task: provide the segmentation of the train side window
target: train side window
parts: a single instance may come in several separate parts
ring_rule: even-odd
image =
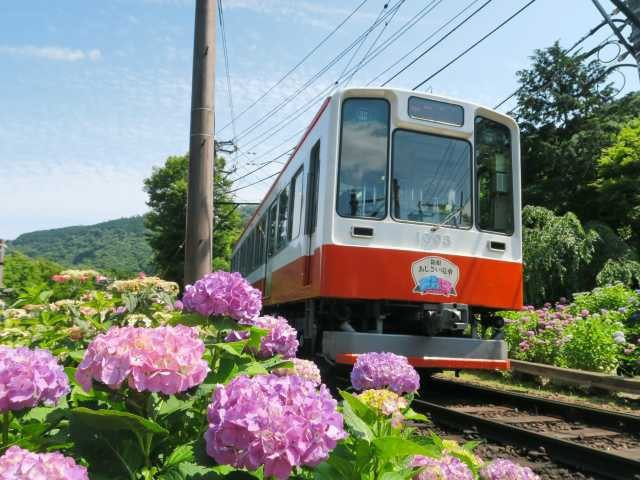
[[[268,258],[272,257],[275,253],[275,248],[277,224],[278,198],[273,202],[269,210],[269,214],[267,236],[267,254]]]
[[[251,233],[249,237],[248,244],[248,261],[249,267],[248,271],[251,272],[255,269],[255,239],[256,237],[255,232],[255,228]]]
[[[267,220],[265,215],[261,220],[258,227],[259,242],[258,261],[258,265],[264,265],[265,261],[266,243],[267,233]]]
[[[290,185],[287,185],[282,191],[279,196],[278,220],[277,233],[277,250],[279,251],[287,245],[288,241],[289,206],[290,202]]]
[[[478,219],[477,221],[479,229],[511,235],[514,229],[513,183],[511,141],[511,133],[507,126],[486,118],[478,116],[475,120],[475,151]]]
[[[303,170],[301,167],[293,178],[291,183],[290,202],[290,206],[289,208],[290,212],[288,228],[288,239],[291,240],[297,238],[299,233],[301,220],[302,200],[302,188]]]
[[[320,141],[318,141],[311,150],[310,159],[310,166],[307,178],[306,212],[305,221],[305,234],[312,235],[316,231],[318,200],[319,176],[320,148]]]
[[[389,101],[383,99],[349,98],[344,101],[342,108],[342,119],[339,160],[337,203],[337,213],[344,217],[355,217],[377,219],[382,219],[386,217],[388,156],[390,113]]]

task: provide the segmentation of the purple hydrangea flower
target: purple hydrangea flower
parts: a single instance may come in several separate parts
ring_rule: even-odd
[[[60,453],[34,453],[16,446],[12,446],[0,458],[0,480],[33,480],[37,479],[56,480],[89,480],[87,470],[84,466],[78,465],[71,457],[66,457]]]
[[[286,358],[291,358],[295,357],[299,344],[297,337],[297,331],[291,327],[285,318],[278,316],[272,316],[266,315],[247,320],[238,322],[241,324],[254,326],[263,329],[268,330],[268,334],[262,338],[261,342],[260,349],[255,355],[260,358],[268,358],[279,354]],[[243,339],[248,338],[248,334],[239,334],[237,339]],[[233,338],[229,336],[226,338]]]
[[[219,315],[229,316],[237,320],[250,320],[258,315],[262,306],[262,295],[260,291],[254,288],[237,272],[231,273],[222,271],[218,271],[206,275],[194,284],[186,286],[182,301],[185,309],[190,311],[194,311],[204,316]]]
[[[34,407],[40,404],[50,406],[55,405],[60,398],[68,394],[70,390],[68,379],[63,368],[47,350],[22,348],[12,348],[0,346],[0,411],[5,412],[10,410],[15,411]]]
[[[209,371],[208,363],[202,358],[205,348],[195,329],[181,325],[152,328],[114,327],[105,333],[97,336],[90,344],[81,363],[76,371],[76,380],[86,391],[90,390],[93,378],[99,381],[116,390],[126,379],[131,388],[140,392],[146,391],[173,394],[187,390],[203,382]]]
[[[264,465],[264,477],[274,477],[279,480],[288,479],[294,466],[315,466],[327,459],[339,440],[346,437],[342,416],[336,411],[337,403],[323,384],[317,390],[313,383],[296,376],[279,376],[271,374],[253,377],[239,376],[226,385],[218,385],[208,408],[209,428],[205,435],[207,453],[220,464],[228,464],[238,468],[256,469]]]
[[[482,468],[480,471],[480,478],[483,480],[540,480],[540,477],[533,472],[529,467],[523,467],[507,459],[496,459]]]
[[[420,384],[420,379],[418,373],[408,362],[406,357],[397,355],[392,353],[377,353],[368,353],[358,356],[351,374],[351,382],[354,388],[358,390],[379,389],[388,388],[399,394],[418,391]]]
[[[466,464],[461,461],[457,458],[449,455],[446,455],[439,459],[432,458],[420,455],[416,455],[411,460],[409,466],[416,467],[425,467],[423,471],[414,477],[414,480],[473,480],[473,474]]]

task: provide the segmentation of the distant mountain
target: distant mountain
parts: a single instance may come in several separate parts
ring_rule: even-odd
[[[21,235],[9,245],[29,256],[49,259],[70,267],[90,267],[106,273],[113,273],[124,276],[143,271],[149,273],[153,273],[151,248],[145,238],[145,229],[142,215],[85,226],[76,226],[31,232]]]

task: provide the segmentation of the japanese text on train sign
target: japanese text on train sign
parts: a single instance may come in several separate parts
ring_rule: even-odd
[[[428,256],[412,263],[412,274],[414,282],[413,293],[449,296],[457,296],[456,288],[459,278],[459,269],[457,265],[450,261],[444,258],[436,256]]]

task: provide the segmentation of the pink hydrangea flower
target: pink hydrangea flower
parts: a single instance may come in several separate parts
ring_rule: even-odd
[[[85,390],[89,391],[93,379],[101,382],[113,389],[118,389],[126,379],[131,388],[139,392],[146,391],[174,394],[182,392],[203,382],[209,370],[207,362],[202,359],[205,348],[195,329],[181,325],[175,327],[167,326],[154,328],[114,327],[104,334],[98,335],[90,344],[76,372],[76,380]]]
[[[60,398],[68,394],[70,390],[68,380],[63,368],[47,350],[22,348],[12,348],[0,346],[0,412],[16,411],[42,404],[49,406],[55,405]]]
[[[392,353],[366,353],[358,357],[351,373],[351,382],[354,388],[358,390],[379,389],[387,388],[401,395],[410,392],[415,392],[419,389],[420,383],[420,379],[418,373],[408,362],[406,357],[397,355]]]
[[[75,460],[58,453],[34,453],[16,446],[12,446],[0,458],[0,480],[89,480],[87,469],[83,466],[76,464]]]
[[[218,315],[229,316],[237,320],[250,320],[258,315],[262,307],[262,295],[260,291],[254,288],[237,272],[231,273],[222,271],[218,271],[206,275],[194,284],[186,286],[182,301],[186,310],[193,311],[205,316]]]
[[[219,463],[255,470],[264,465],[264,478],[288,479],[295,466],[315,466],[327,459],[339,440],[346,437],[342,416],[336,411],[337,403],[323,384],[318,391],[313,383],[296,376],[279,376],[271,374],[252,377],[238,376],[225,386],[218,384],[208,409],[209,428],[205,435],[207,453]]]
[[[540,477],[533,472],[529,467],[524,467],[506,459],[496,459],[482,468],[479,473],[482,480],[540,480]]]
[[[285,318],[278,316],[273,316],[265,315],[248,320],[240,321],[240,324],[253,326],[270,331],[267,335],[262,338],[260,349],[255,355],[260,358],[268,358],[279,354],[286,358],[291,358],[295,357],[299,344],[297,337],[297,331],[291,327]],[[247,338],[246,334],[240,334],[241,337]]]
[[[416,467],[425,467],[423,471],[414,477],[414,480],[473,480],[473,474],[466,464],[457,458],[449,455],[446,455],[439,459],[432,458],[420,455],[416,455],[411,460],[409,466]]]

